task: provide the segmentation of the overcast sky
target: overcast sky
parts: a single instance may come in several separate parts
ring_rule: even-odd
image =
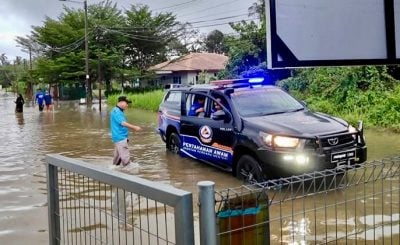
[[[133,4],[146,4],[155,12],[167,11],[176,14],[179,21],[186,22],[195,22],[235,16],[238,17],[193,24],[195,26],[200,26],[215,25],[208,27],[202,27],[199,31],[206,33],[212,30],[217,29],[227,32],[233,31],[226,25],[217,25],[215,24],[229,22],[247,18],[248,8],[257,0],[114,0],[113,2],[118,4],[119,9],[128,9]],[[0,0],[0,54],[5,53],[10,61],[17,56],[27,57],[27,54],[20,51],[14,39],[18,36],[25,36],[30,34],[31,26],[42,26],[45,16],[56,18],[61,14],[64,4],[72,8],[83,8],[83,1],[75,0],[75,2],[82,2],[82,4],[71,2],[62,2],[58,0]],[[95,3],[101,2],[101,0],[87,0],[88,5]]]

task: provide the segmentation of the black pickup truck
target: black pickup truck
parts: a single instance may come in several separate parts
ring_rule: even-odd
[[[367,148],[365,143],[362,122],[355,128],[342,119],[325,114],[311,111],[302,103],[278,87],[254,82],[249,79],[215,81],[211,84],[177,88],[168,90],[159,108],[159,125],[158,130],[168,149],[183,156],[190,157],[215,166],[228,171],[232,171],[235,176],[248,181],[263,181],[273,177],[278,177],[301,174],[319,170],[339,168],[358,163],[364,163],[367,158]],[[199,114],[193,110],[201,107]],[[216,107],[220,108],[216,114]]]

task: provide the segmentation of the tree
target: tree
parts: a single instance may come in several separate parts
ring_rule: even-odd
[[[8,58],[5,54],[1,54],[3,55],[0,55],[0,84],[4,86],[9,86],[11,85],[16,92],[23,91],[24,91],[25,87],[24,82],[28,81],[26,80],[27,76],[26,71],[24,71],[24,65],[22,61],[23,61],[21,57],[17,56],[15,60],[11,64],[8,60]]]
[[[217,30],[212,30],[207,36],[204,42],[206,51],[210,53],[215,53],[222,54],[226,52],[227,50],[226,46],[225,45],[225,39],[224,35],[221,31]]]
[[[158,13],[153,15],[148,6],[132,5],[130,10],[125,11],[127,18],[125,27],[122,33],[126,36],[125,53],[129,65],[138,68],[142,74],[152,65],[162,62],[166,60],[171,47],[178,49],[177,44],[178,37],[182,32],[183,28],[172,13]]]
[[[202,49],[201,43],[198,38],[199,31],[197,29],[193,29],[191,24],[189,23],[184,23],[182,24],[178,24],[178,28],[179,32],[176,39],[171,41],[168,46],[167,57],[175,56],[176,57],[182,56],[191,52],[198,52]]]
[[[8,59],[8,58],[5,53],[2,53],[0,56],[0,64],[1,66],[5,66],[5,65],[9,64]]]
[[[219,74],[219,77],[247,77],[262,76],[271,83],[275,83],[275,81],[283,78],[287,78],[290,74],[290,70],[267,70],[266,63],[267,54],[266,47],[266,29],[265,4],[263,0],[259,0],[248,9],[249,13],[249,16],[256,16],[259,21],[242,21],[236,24],[230,23],[231,27],[237,34],[225,36],[225,42],[228,52],[229,60],[225,70]]]
[[[33,27],[32,36],[24,39],[20,38],[22,46],[32,48],[34,44],[39,48],[32,49],[35,51],[40,50],[40,57],[37,61],[37,66],[35,72],[36,78],[40,77],[50,83],[61,81],[65,83],[74,83],[85,80],[85,51],[84,46],[85,24],[85,12],[81,9],[77,10],[73,8],[64,7],[64,11],[57,19],[53,19],[46,17],[43,26],[37,26]],[[99,73],[97,71],[100,56],[102,59],[102,77],[106,78],[110,81],[115,71],[112,67],[121,60],[117,48],[121,40],[117,34],[104,31],[111,27],[123,26],[124,19],[117,5],[108,0],[97,4],[88,6],[88,28],[89,50],[89,74],[91,79],[96,79]]]
[[[254,3],[249,9],[249,16],[257,15],[261,26],[254,21],[242,21],[238,23],[231,23],[230,26],[237,34],[233,35],[229,35],[225,37],[225,42],[227,47],[229,59],[224,75],[228,77],[238,77],[253,67],[259,66],[266,61],[266,41],[265,37],[266,33],[265,26],[264,7],[265,5],[263,0],[259,0],[258,3]]]
[[[0,56],[0,84],[4,86],[7,86],[11,84],[12,83],[11,74],[12,76],[10,69],[11,67],[8,61],[8,58],[5,53],[2,53]]]
[[[127,10],[123,11],[119,10],[116,3],[108,0],[88,6],[89,71],[90,79],[101,81],[105,80],[108,88],[114,78],[122,82],[152,77],[146,70],[151,66],[164,61],[173,55],[181,55],[187,53],[189,42],[185,42],[194,36],[196,32],[187,28],[187,24],[180,23],[172,13],[161,13],[153,14],[147,6],[133,5]],[[46,17],[41,26],[34,26],[30,36],[18,37],[17,41],[21,47],[34,55],[35,66],[30,75],[37,81],[39,77],[49,83],[57,82],[70,83],[83,82],[85,78],[85,50],[84,46],[85,28],[85,13],[81,8],[77,9],[65,7],[63,13],[55,19]]]
[[[228,74],[233,77],[240,76],[244,72],[248,70],[253,66],[257,66],[266,61],[265,30],[259,28],[257,24],[252,21],[249,23],[243,21],[240,23],[230,25],[238,34],[238,36],[229,35],[226,39],[228,50],[229,61],[227,65]]]

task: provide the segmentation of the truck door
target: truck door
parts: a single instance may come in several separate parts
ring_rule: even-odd
[[[181,153],[184,155],[224,167],[228,167],[232,166],[233,154],[232,148],[235,142],[235,137],[233,128],[232,117],[229,111],[224,106],[219,116],[213,116],[214,103],[218,103],[222,105],[222,103],[209,96],[193,93],[186,93],[186,113],[182,113],[181,120],[181,132],[182,146]],[[204,111],[193,116],[193,110],[199,106],[192,107],[198,98],[200,96],[204,96]]]

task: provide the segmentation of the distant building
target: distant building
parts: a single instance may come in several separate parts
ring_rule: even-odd
[[[157,76],[157,77],[153,85],[164,86],[170,84],[176,84],[189,85],[201,83],[208,83],[212,77],[216,77],[217,73],[225,68],[225,66],[228,60],[228,57],[224,55],[212,53],[192,53],[185,56],[180,57],[176,59],[164,62],[151,67],[147,70],[154,72]]]

